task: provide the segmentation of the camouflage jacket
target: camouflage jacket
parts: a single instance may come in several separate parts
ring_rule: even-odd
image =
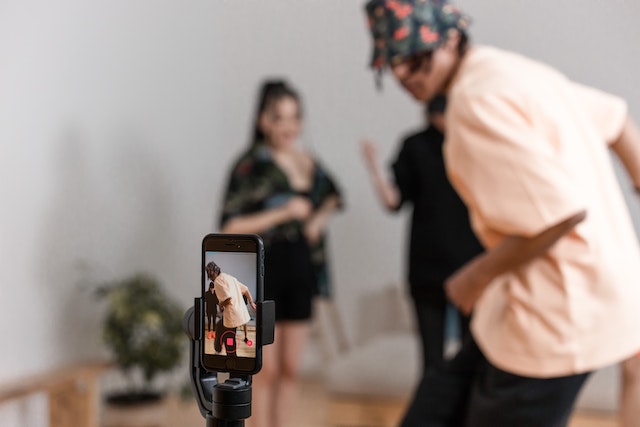
[[[273,159],[267,147],[259,142],[242,155],[233,167],[225,195],[221,218],[221,225],[235,216],[251,214],[283,205],[292,197],[301,194],[297,191],[292,188],[286,175]],[[338,195],[342,207],[342,196],[335,182],[317,160],[314,159],[315,166],[312,189],[303,195],[309,198],[316,209],[320,207],[327,197],[331,195]],[[313,266],[316,274],[316,285],[315,294],[327,297],[331,296],[331,291],[325,234],[316,245],[310,247]],[[261,234],[267,251],[270,244],[277,241],[286,240],[295,240],[303,238],[303,223],[296,220],[279,224]]]

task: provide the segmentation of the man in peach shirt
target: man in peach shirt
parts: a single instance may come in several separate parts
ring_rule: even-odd
[[[625,374],[639,372],[640,328],[640,251],[630,217],[608,156],[610,148],[620,157],[636,187],[640,189],[640,132],[628,117],[624,100],[573,82],[550,67],[515,54],[484,46],[471,46],[467,36],[468,18],[446,0],[370,0],[366,7],[374,42],[373,67],[380,72],[388,65],[397,81],[417,100],[423,101],[445,92],[449,100],[445,156],[449,177],[469,209],[473,228],[487,250],[447,279],[447,295],[462,312],[473,313],[472,328],[473,340],[464,343],[460,354],[453,361],[423,380],[402,426],[561,426],[566,424],[576,396],[590,372],[625,359]],[[634,375],[626,375],[622,410],[633,424],[631,412],[638,409],[638,383],[629,381]]]
[[[220,331],[230,331],[233,344],[228,344],[224,341],[227,354],[233,353],[235,357],[236,343],[236,328],[243,326],[244,330],[244,341],[248,341],[247,327],[250,317],[246,304],[248,304],[256,311],[256,305],[253,300],[248,287],[239,281],[232,275],[222,272],[220,268],[216,263],[212,261],[207,264],[205,268],[208,277],[211,281],[213,290],[219,306],[222,311],[222,325],[216,325],[216,333],[217,335],[215,345],[216,351],[220,351],[223,344],[223,333]],[[212,307],[207,306],[207,314],[211,313],[215,322],[216,314],[216,309],[214,304]]]

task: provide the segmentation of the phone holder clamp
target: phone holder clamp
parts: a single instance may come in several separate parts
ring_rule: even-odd
[[[206,370],[202,365],[200,357],[204,340],[200,322],[195,320],[201,318],[202,309],[204,305],[202,298],[195,298],[193,307],[189,308],[186,312],[183,319],[183,327],[190,339],[190,378],[193,391],[201,413],[206,420],[206,427],[243,427],[245,419],[251,417],[251,403],[252,395],[251,386],[252,380],[251,375],[229,372],[229,378],[222,382],[218,382],[218,372]],[[272,344],[274,340],[275,316],[275,303],[271,301],[257,302],[257,311],[256,315],[260,318],[261,330],[257,331],[259,339],[262,345]]]

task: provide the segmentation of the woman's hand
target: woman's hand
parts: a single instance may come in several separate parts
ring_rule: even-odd
[[[303,232],[308,243],[312,246],[318,243],[323,238],[324,230],[328,222],[330,217],[338,207],[340,202],[339,195],[334,194],[327,197],[308,219],[305,223]]]
[[[315,217],[305,223],[304,230],[304,234],[308,243],[312,246],[318,243],[322,236],[323,231],[323,227],[320,220],[318,220],[318,217]]]
[[[301,196],[294,196],[283,206],[288,215],[291,220],[299,220],[304,221],[312,214],[313,210],[313,206],[311,202],[308,198]]]

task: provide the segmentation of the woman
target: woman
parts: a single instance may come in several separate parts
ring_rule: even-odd
[[[252,425],[273,427],[285,425],[287,415],[292,412],[297,383],[297,377],[303,349],[308,335],[311,315],[312,297],[317,294],[329,296],[328,279],[324,246],[324,230],[329,219],[341,203],[341,197],[336,185],[316,159],[296,144],[301,131],[302,110],[300,99],[296,92],[283,81],[271,81],[264,84],[261,90],[255,121],[255,129],[250,148],[242,155],[233,168],[223,207],[221,229],[222,233],[255,233],[261,235],[265,244],[265,299],[273,299],[276,304],[275,344],[264,347],[262,372],[254,378],[254,394]]]

